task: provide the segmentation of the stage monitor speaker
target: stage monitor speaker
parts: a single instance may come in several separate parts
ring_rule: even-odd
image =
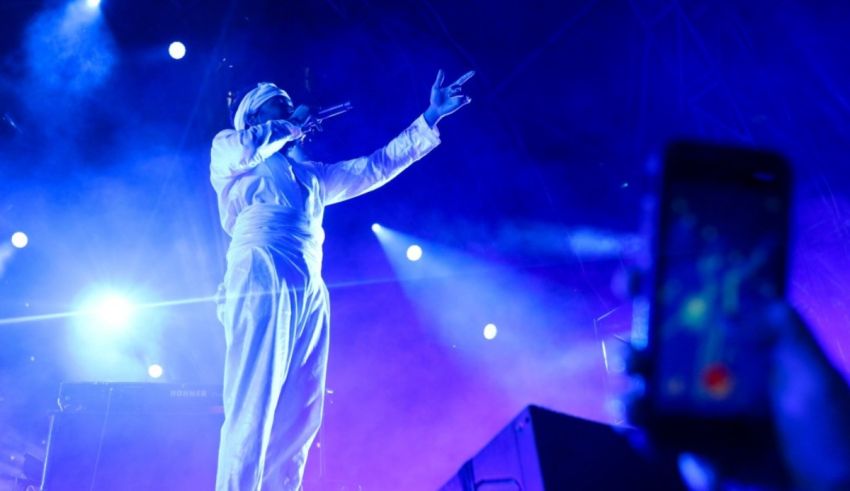
[[[684,491],[674,462],[651,461],[632,447],[627,430],[558,413],[534,406],[528,406],[475,456],[464,464],[456,475],[442,487],[441,491],[600,491],[609,490],[651,491]]]
[[[220,387],[161,384],[63,384],[59,399],[60,411],[52,416],[41,491],[206,491],[214,489],[220,427],[223,421]]]

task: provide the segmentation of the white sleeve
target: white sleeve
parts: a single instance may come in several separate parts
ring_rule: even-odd
[[[254,168],[260,163],[278,151],[288,142],[301,136],[300,128],[284,120],[276,120],[252,126],[242,130],[223,130],[216,135],[212,143],[211,154],[211,174],[221,177],[228,177],[243,173]]]
[[[318,170],[324,193],[324,204],[329,205],[353,198],[378,188],[391,180],[414,162],[425,156],[440,143],[439,132],[436,127],[430,128],[421,115],[417,120],[384,147],[366,156],[331,164],[319,164]]]

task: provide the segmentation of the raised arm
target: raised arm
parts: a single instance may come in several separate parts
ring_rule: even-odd
[[[320,167],[320,177],[323,183],[325,204],[337,203],[358,196],[375,189],[388,182],[417,160],[423,157],[440,143],[439,132],[435,126],[444,117],[453,113],[470,102],[470,98],[462,93],[462,85],[474,75],[473,71],[467,72],[453,83],[444,87],[444,72],[439,70],[435,81],[431,88],[429,105],[424,114],[386,146],[367,156]]]
[[[222,176],[230,176],[242,173],[252,169],[264,160],[280,150],[287,143],[302,137],[302,132],[300,127],[285,120],[272,120],[240,130],[224,130],[217,134],[212,143],[211,156],[211,172],[215,175]]]
[[[385,146],[366,156],[331,164],[323,164],[319,166],[319,176],[323,186],[325,204],[330,205],[358,196],[375,189],[390,181],[414,162],[423,157],[439,144],[439,130],[429,127],[422,115],[416,121]]]

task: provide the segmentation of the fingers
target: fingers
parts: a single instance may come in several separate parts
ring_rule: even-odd
[[[445,77],[444,71],[441,69],[439,69],[437,75],[436,79],[433,85],[434,90],[435,89],[439,89],[444,81]]]
[[[315,133],[318,132],[322,132],[323,130],[321,123],[317,120],[311,118],[302,126],[302,132],[305,134]]]
[[[806,323],[795,309],[785,301],[776,301],[767,306],[761,313],[763,323],[765,328],[771,337],[781,342],[802,343],[808,346],[817,346],[817,342],[814,338]]]
[[[299,105],[290,115],[288,119],[292,122],[301,125],[305,124],[310,118],[310,108],[305,105]]]
[[[475,75],[475,71],[473,70],[467,72],[460,77],[453,83],[448,88],[454,89],[458,89],[466,82]],[[436,79],[433,85],[433,88],[438,89],[440,88],[445,80],[445,72],[441,69],[438,71]]]
[[[471,101],[471,97],[464,95],[456,95],[449,98],[454,102],[460,107],[470,103]]]
[[[451,83],[450,87],[458,87],[458,88],[475,75],[475,71],[471,70],[464,74],[460,77],[452,84]]]

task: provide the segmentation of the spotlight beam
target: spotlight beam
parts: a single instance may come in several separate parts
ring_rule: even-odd
[[[6,325],[30,323],[51,320],[67,318],[72,318],[97,315],[98,309],[84,309],[64,312],[25,316],[20,316],[4,318],[0,318],[0,326]],[[168,300],[141,304],[134,304],[132,308],[136,311],[168,307],[206,303],[214,303],[218,295],[211,295],[202,297],[194,297],[183,299]],[[327,285],[331,288],[346,288],[369,284],[397,282],[397,278],[388,278],[371,281],[341,282],[334,285]],[[268,295],[272,292],[266,292]]]
[[[81,315],[79,312],[66,312],[64,313],[58,313],[28,316],[10,317],[11,318],[0,319],[0,325],[4,325],[35,322],[47,320],[74,317]]]
[[[70,318],[97,315],[97,309],[85,309],[72,311],[37,315],[12,317],[0,319],[0,325],[6,325],[28,323],[65,318]],[[139,304],[133,306],[134,310],[143,310],[173,306],[195,304],[211,302],[215,302],[216,296],[212,296],[198,297]]]
[[[0,318],[0,326],[6,325],[30,323],[59,319],[97,315],[97,309],[84,309],[64,312],[4,318]],[[215,302],[218,295],[209,295],[211,296],[195,297],[138,304],[133,304],[133,309],[137,311],[167,307]],[[399,282],[399,277],[379,278],[369,280],[345,281],[327,285],[332,289],[339,289],[376,284],[395,283]],[[449,274],[426,274],[422,278],[459,277],[470,275],[461,273]],[[475,273],[481,274],[481,270]]]

